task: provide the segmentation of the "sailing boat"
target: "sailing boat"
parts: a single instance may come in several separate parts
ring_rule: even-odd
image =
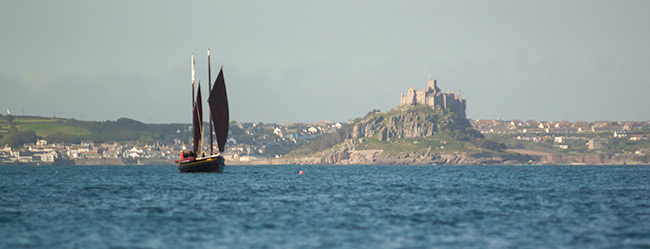
[[[210,149],[209,153],[201,151],[203,134],[203,126],[202,103],[200,84],[199,85],[196,99],[194,99],[194,57],[192,54],[192,82],[193,128],[193,147],[192,151],[181,151],[181,159],[176,161],[180,172],[211,172],[222,173],[225,166],[225,160],[221,154],[225,149],[225,144],[227,139],[229,120],[229,110],[224,78],[222,68],[221,68],[212,88],[210,84],[211,77],[210,72],[210,54],[208,49],[208,69],[209,79],[208,83],[209,91],[208,103],[210,111]],[[219,153],[214,154],[212,132],[213,127],[214,128]]]

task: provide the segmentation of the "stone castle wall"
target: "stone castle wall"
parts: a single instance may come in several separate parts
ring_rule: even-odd
[[[427,85],[424,89],[418,90],[414,87],[408,89],[405,96],[403,92],[400,101],[400,105],[425,105],[434,108],[448,108],[460,115],[465,116],[466,106],[466,99],[462,99],[459,89],[457,96],[453,91],[444,93],[438,88],[436,79],[429,78]]]

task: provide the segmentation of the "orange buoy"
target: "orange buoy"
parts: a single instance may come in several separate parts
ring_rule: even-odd
[[[303,171],[301,169],[299,172],[299,175],[302,175],[303,173]]]

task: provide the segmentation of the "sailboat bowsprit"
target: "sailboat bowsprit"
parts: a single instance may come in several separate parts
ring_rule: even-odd
[[[176,161],[180,172],[214,172],[219,173],[223,172],[225,165],[225,160],[221,154],[225,149],[225,144],[227,139],[229,120],[229,110],[224,78],[222,69],[221,68],[214,84],[214,88],[211,88],[210,83],[211,77],[209,76],[208,86],[210,91],[208,99],[208,103],[210,111],[210,152],[201,152],[203,136],[203,126],[202,103],[200,84],[199,85],[196,98],[193,102],[193,147],[192,151],[182,151],[180,160]],[[212,129],[214,128],[219,153],[214,154],[212,146]],[[194,59],[192,55],[192,93],[194,97]],[[208,68],[210,73],[210,55],[208,49]]]

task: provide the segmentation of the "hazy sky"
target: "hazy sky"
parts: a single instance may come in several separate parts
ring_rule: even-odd
[[[197,77],[207,94],[207,48],[212,49],[213,81],[219,66],[223,64],[230,103],[231,119],[239,121],[268,122],[311,122],[321,120],[343,121],[364,115],[373,108],[385,111],[398,105],[401,92],[413,86],[423,88],[430,73],[444,91],[460,89],[468,101],[467,114],[471,118],[558,120],[650,120],[650,1],[377,1],[301,1],[176,1],[162,4],[158,1],[0,1],[0,110],[8,109],[15,114],[70,117],[89,120],[114,120],[122,116],[153,123],[191,122],[190,54],[196,54]]]

